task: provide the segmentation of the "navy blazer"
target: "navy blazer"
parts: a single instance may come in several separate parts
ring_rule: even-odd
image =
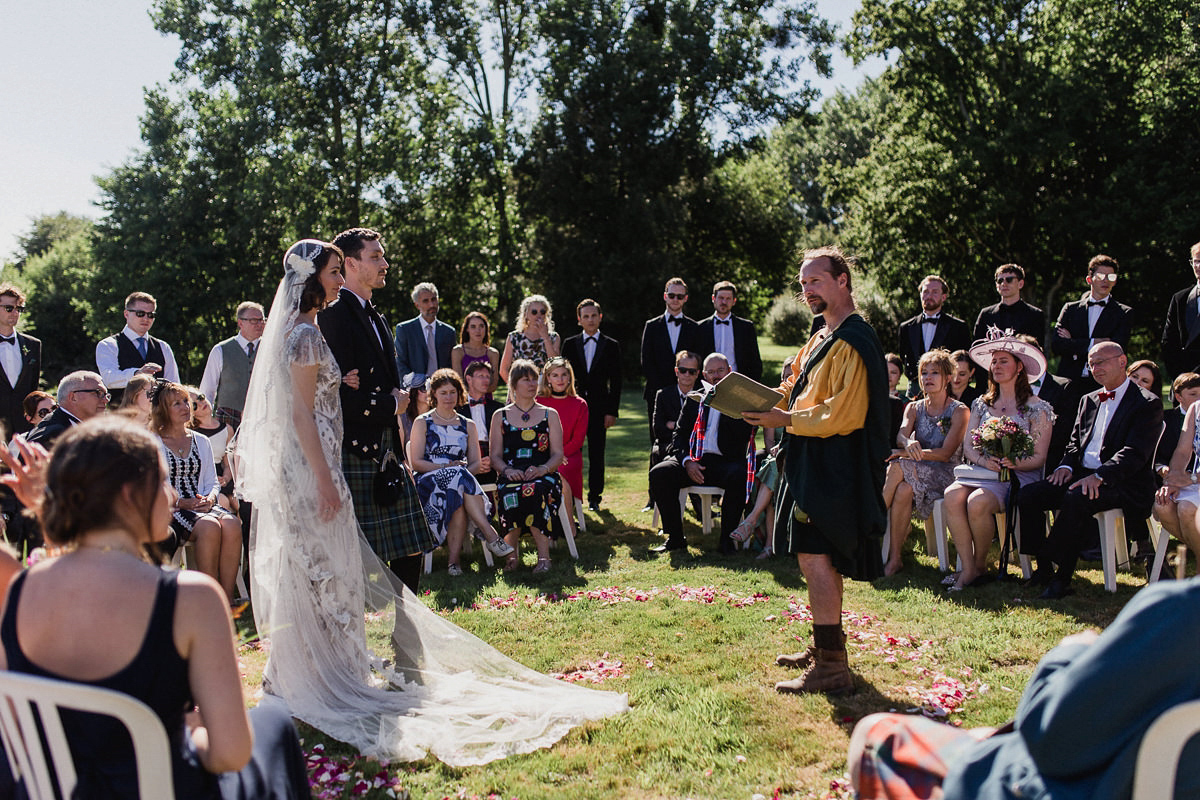
[[[386,430],[392,430],[397,458],[404,462],[404,448],[400,447],[396,414],[397,402],[391,392],[400,386],[393,341],[386,334],[386,319],[381,335],[377,336],[375,327],[367,311],[353,292],[343,288],[335,302],[320,312],[318,318],[320,327],[342,374],[358,369],[360,387],[354,390],[342,382],[339,389],[344,419],[343,451],[365,459],[381,459],[381,441]]]
[[[717,443],[722,459],[745,462],[747,447],[754,428],[743,420],[722,415],[717,428]],[[673,434],[670,455],[676,456],[681,463],[688,454],[691,435],[700,406],[695,399],[687,399],[682,406]],[[720,413],[711,408],[710,413]]]
[[[1200,312],[1197,307],[1197,297],[1200,293],[1200,287],[1193,285],[1174,294],[1169,303],[1162,336],[1162,351],[1166,373],[1165,377],[1173,377],[1188,371],[1196,371],[1200,364]]]
[[[1060,464],[1065,453],[1078,412],[1080,397],[1076,383],[1059,376],[1046,374],[1036,394],[1050,404],[1055,415],[1046,463],[1050,465]]]
[[[1060,357],[1055,374],[1071,380],[1082,377],[1091,340],[1097,338],[1110,339],[1126,350],[1131,333],[1131,308],[1118,302],[1110,296],[1106,301],[1089,338],[1088,331],[1088,306],[1090,293],[1080,300],[1064,304],[1055,325],[1068,331],[1070,338],[1060,337],[1055,330],[1050,333],[1050,349]]]
[[[734,359],[737,365],[736,371],[756,381],[762,381],[762,362],[754,324],[747,319],[730,315],[733,333]],[[699,354],[702,360],[716,351],[715,340],[716,315],[714,314],[699,322]]]
[[[410,374],[427,377],[428,356],[422,318],[419,316],[395,326],[394,343],[398,375],[401,379]],[[447,368],[451,366],[451,352],[457,341],[457,334],[453,327],[439,320],[434,321],[434,341],[438,368]],[[419,376],[414,383],[422,383]]]
[[[904,363],[904,373],[909,381],[911,396],[916,397],[920,391],[917,365],[920,358],[926,351],[924,344],[924,314],[919,314],[899,324],[898,333],[898,352]],[[971,344],[970,333],[967,322],[942,311],[939,316],[931,343],[930,349],[944,348],[951,352],[968,349]]]
[[[582,333],[565,339],[562,344],[562,355],[572,365],[577,393],[587,401],[589,409],[589,422],[597,420],[602,425],[604,415],[618,416],[623,379],[620,344],[616,339],[598,332],[591,370],[587,370]]]
[[[696,321],[684,316],[681,322],[677,347],[672,349],[667,328],[666,316],[665,312],[645,322],[641,340],[641,367],[645,379],[644,396],[647,402],[652,401],[658,389],[675,384],[676,380],[674,369],[676,352],[684,350],[698,351],[699,347],[699,327]],[[700,354],[701,359],[708,354]]]
[[[6,373],[0,367],[0,420],[5,426],[5,439],[15,434],[29,431],[32,427],[24,417],[23,400],[31,392],[37,389],[40,384],[42,343],[39,339],[16,331],[16,343],[21,355],[21,370],[14,386],[9,380]],[[10,345],[0,344],[5,347]]]

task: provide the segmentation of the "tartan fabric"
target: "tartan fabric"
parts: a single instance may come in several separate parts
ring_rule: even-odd
[[[229,424],[236,430],[240,425],[243,412],[238,410],[227,407],[218,407],[215,412],[215,416],[218,421]]]
[[[400,498],[394,506],[379,506],[373,502],[375,476],[379,466],[374,460],[362,459],[343,452],[342,468],[353,499],[355,514],[366,539],[378,557],[385,562],[402,557],[416,555],[434,550],[437,545],[434,535],[424,515],[415,483],[409,475]],[[381,448],[384,453],[393,446],[393,433],[389,430],[384,433]]]
[[[942,784],[949,769],[961,754],[985,735],[986,731],[968,731],[918,716],[889,713],[876,713],[863,718],[856,726],[850,742],[849,758],[852,781],[858,800],[940,800],[943,796]]]
[[[699,462],[704,454],[704,446],[708,421],[708,413],[713,392],[709,392],[702,403],[697,415],[689,441],[689,458],[693,461]],[[746,455],[747,469],[745,496],[745,502],[749,504],[753,490],[756,462],[755,433],[752,429]]]

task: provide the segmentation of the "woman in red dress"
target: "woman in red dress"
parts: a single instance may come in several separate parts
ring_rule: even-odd
[[[568,510],[574,511],[574,498],[582,498],[582,492],[582,449],[588,429],[588,404],[576,394],[573,370],[569,361],[562,357],[554,357],[545,364],[538,393],[538,403],[554,409],[558,412],[562,425],[565,460],[558,470],[564,481],[564,502]]]

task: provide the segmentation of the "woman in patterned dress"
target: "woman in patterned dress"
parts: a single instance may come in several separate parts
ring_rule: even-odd
[[[948,388],[955,366],[948,351],[936,348],[922,355],[918,362],[919,379],[923,396],[906,407],[901,428],[895,444],[900,448],[892,453],[883,489],[884,500],[889,510],[891,535],[885,575],[893,575],[902,568],[901,554],[904,543],[911,531],[911,519],[925,519],[932,511],[933,503],[942,497],[945,489],[953,480],[953,465],[961,461],[961,448],[969,416],[968,408],[948,394]]]
[[[448,555],[448,572],[453,578],[461,575],[460,555],[468,517],[481,532],[490,551],[502,557],[512,554],[513,548],[501,539],[489,521],[486,497],[474,474],[479,467],[481,459],[478,435],[474,422],[456,412],[455,408],[465,402],[466,391],[454,369],[438,369],[431,377],[427,388],[435,407],[415,420],[408,444],[408,460],[417,475],[417,488],[425,515],[439,543],[446,542]]]
[[[219,487],[212,450],[207,437],[188,429],[193,410],[187,388],[177,383],[158,381],[152,390],[151,430],[160,437],[167,463],[169,481],[178,494],[172,516],[171,527],[180,544],[194,542],[197,568],[216,579],[232,603],[242,550],[241,524],[237,517],[218,504]]]
[[[489,440],[492,464],[497,473],[499,515],[509,544],[517,549],[521,532],[528,529],[537,547],[538,561],[532,572],[547,572],[550,567],[549,544],[562,495],[561,481],[557,471],[563,460],[562,427],[557,412],[537,403],[538,369],[532,362],[519,358],[512,365],[508,378],[510,403],[493,415]],[[515,570],[519,563],[519,552],[514,552],[506,559],[505,571]]]
[[[554,330],[551,307],[548,300],[543,295],[531,295],[523,300],[518,312],[516,330],[510,333],[506,340],[504,352],[500,361],[499,375],[506,380],[515,359],[529,360],[540,371],[548,359],[559,356],[561,343],[558,334]]]

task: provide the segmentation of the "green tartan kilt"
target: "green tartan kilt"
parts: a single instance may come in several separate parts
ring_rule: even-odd
[[[373,460],[343,454],[342,462],[343,470],[353,501],[355,514],[366,539],[378,557],[385,562],[398,558],[433,551],[437,545],[434,535],[424,515],[415,483],[407,472],[400,498],[393,506],[380,506],[374,502],[374,483],[379,465]]]

